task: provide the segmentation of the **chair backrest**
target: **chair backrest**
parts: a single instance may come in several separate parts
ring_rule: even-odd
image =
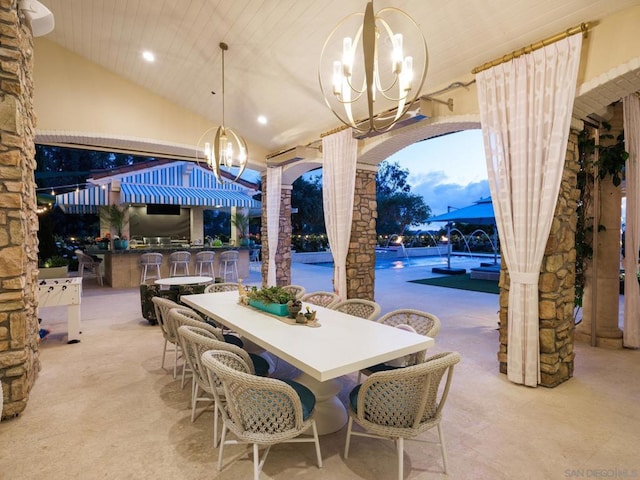
[[[216,340],[224,342],[225,341],[222,330],[208,323],[199,315],[191,309],[183,307],[184,308],[174,308],[169,311],[169,316],[176,329],[184,325],[192,326],[206,330],[213,335]]]
[[[181,347],[187,361],[199,386],[206,392],[213,393],[214,388],[220,388],[222,384],[218,381],[211,382],[205,367],[202,364],[201,358],[203,353],[209,350],[226,350],[224,343],[215,339],[211,333],[204,329],[188,325],[181,325],[177,331]]]
[[[239,256],[237,251],[232,250],[228,250],[219,254],[220,261],[224,262],[237,261]]]
[[[203,365],[220,379],[223,385],[226,402],[222,413],[225,423],[232,432],[242,440],[268,442],[269,437],[277,441],[281,435],[308,428],[304,423],[302,404],[300,398],[294,389],[283,381],[271,378],[260,377],[242,372],[225,364],[211,352],[204,352],[203,357]]]
[[[365,380],[358,393],[356,412],[359,421],[366,429],[389,436],[413,436],[438,423],[449,392],[454,367],[460,360],[460,354],[456,352],[444,352],[431,357],[424,362],[414,366],[374,373]],[[446,382],[444,388],[440,389],[440,382],[446,374]]]
[[[99,263],[90,256],[86,254],[81,250],[78,249],[74,252],[77,258],[79,263],[84,263],[82,264],[91,265],[97,263]]]
[[[364,299],[349,299],[338,302],[329,308],[348,314],[371,320],[375,320],[378,316],[382,308],[376,302]]]
[[[377,320],[380,323],[396,327],[402,325],[409,325],[416,333],[435,338],[439,332],[441,327],[441,323],[438,317],[432,314],[423,311],[412,309],[399,309],[390,312],[384,315]]]
[[[294,295],[296,299],[300,299],[304,295],[306,291],[304,287],[297,285],[287,285],[282,287],[284,290]]]
[[[301,301],[324,307],[330,308],[341,300],[338,294],[331,292],[321,291],[317,291],[304,294],[301,298]]]
[[[155,265],[160,265],[162,264],[163,256],[161,253],[143,253],[140,258],[140,263],[142,264]]]
[[[169,262],[181,262],[179,263],[185,262],[189,262],[191,256],[190,252],[184,251],[176,251],[178,252],[174,252],[169,255]]]
[[[238,291],[239,283],[234,283],[228,282],[230,283],[219,283],[211,284],[205,287],[204,293],[226,292],[231,291]]]
[[[155,296],[151,299],[154,305],[155,315],[164,337],[168,341],[175,344],[178,340],[176,331],[172,323],[169,318],[169,311],[174,308],[179,308],[183,306],[169,299]]]
[[[204,263],[213,262],[215,257],[215,252],[211,251],[201,251],[203,252],[199,252],[194,255],[194,260],[196,263],[200,263],[200,262]]]
[[[258,262],[260,259],[260,251],[262,250],[258,249],[260,248],[250,249],[250,259],[249,257],[250,262]]]

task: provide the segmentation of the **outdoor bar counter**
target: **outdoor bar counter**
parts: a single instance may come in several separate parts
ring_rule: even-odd
[[[219,254],[228,250],[235,250],[239,252],[238,265],[238,273],[240,278],[247,278],[249,274],[249,248],[228,246],[218,247],[166,247],[139,248],[123,250],[91,250],[86,253],[104,255],[104,283],[114,288],[124,288],[139,287],[141,274],[140,259],[141,255],[145,253],[161,253],[163,257],[161,272],[163,278],[169,277],[169,254],[178,251],[187,251],[191,253],[191,262],[189,266],[189,271],[192,276],[196,274],[194,259],[196,253],[203,251],[212,251],[216,253],[214,263],[215,276],[219,276]]]

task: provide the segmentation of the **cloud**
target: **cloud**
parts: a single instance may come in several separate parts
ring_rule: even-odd
[[[422,196],[427,204],[431,209],[432,215],[439,215],[447,212],[449,206],[457,208],[461,208],[472,204],[481,198],[490,196],[490,192],[488,180],[483,180],[465,185],[446,182],[447,178],[444,172],[440,172],[436,171],[420,176],[420,183],[417,182],[418,178],[413,178],[412,187],[412,192]]]

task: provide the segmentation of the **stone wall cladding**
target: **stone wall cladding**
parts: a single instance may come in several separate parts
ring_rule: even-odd
[[[574,329],[575,267],[576,253],[575,249],[576,211],[579,194],[577,186],[578,160],[577,131],[570,131],[564,170],[556,209],[541,268],[539,284],[539,318],[541,386],[553,387],[567,380],[573,376],[575,354],[574,349]],[[508,272],[503,261],[500,282],[500,334],[498,358],[501,372],[506,374],[507,368],[508,334],[508,307],[509,279]]]
[[[291,284],[291,237],[292,233],[291,214],[291,205],[292,187],[283,185],[281,192],[281,198],[279,226],[278,247],[276,255],[276,285],[282,286]],[[269,241],[267,229],[267,179],[266,174],[262,174],[262,187],[264,193],[262,197],[262,225],[261,229],[262,247],[261,251],[262,257],[262,263],[261,270],[263,287],[267,285],[268,273],[269,251]]]
[[[349,249],[346,261],[347,285],[347,297],[374,300],[375,272],[376,222],[377,216],[376,187],[375,178],[377,172],[358,168],[356,175],[354,197],[354,206],[352,226]]]
[[[3,384],[4,402],[2,418],[14,417],[25,409],[30,392],[39,370],[37,304],[37,260],[38,250],[37,237],[38,221],[36,213],[35,158],[34,142],[35,116],[33,109],[32,61],[33,45],[31,33],[23,18],[17,14],[17,0],[0,0],[0,380]]]

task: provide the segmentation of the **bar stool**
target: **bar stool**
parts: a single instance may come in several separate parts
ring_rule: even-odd
[[[140,259],[141,269],[141,276],[140,283],[143,284],[148,279],[161,278],[161,266],[163,259],[163,255],[159,253],[146,253],[141,255]],[[153,269],[155,269],[155,274],[152,274]]]
[[[191,254],[186,251],[179,251],[173,253],[169,255],[170,275],[172,277],[177,276],[189,276],[189,266]],[[182,274],[178,275],[178,270],[180,267],[182,270]]]
[[[228,274],[232,276],[235,275],[235,281],[239,280],[238,279],[238,272],[237,265],[239,256],[237,251],[229,250],[230,251],[225,251],[220,254],[219,276],[222,277],[224,282],[226,282]]]
[[[250,250],[249,261],[250,270],[260,272],[261,270],[261,265],[260,254],[261,250],[259,248],[255,248]]]
[[[214,268],[214,264],[215,252],[209,251],[203,251],[195,254],[194,258],[195,268],[195,274],[202,277],[205,273],[212,277],[215,277]]]

